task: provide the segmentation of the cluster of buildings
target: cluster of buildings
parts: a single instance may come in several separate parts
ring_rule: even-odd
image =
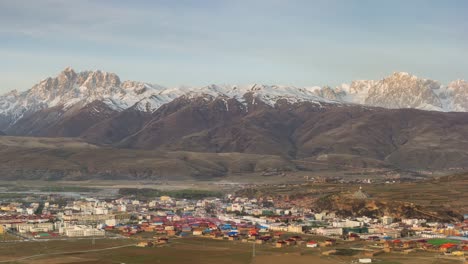
[[[301,245],[308,247],[332,246],[338,240],[360,240],[383,243],[381,250],[406,250],[414,248],[423,248],[429,250],[441,250],[445,252],[462,252],[467,250],[468,238],[468,219],[458,223],[445,223],[429,221],[425,219],[395,219],[389,216],[378,218],[362,217],[344,218],[331,211],[314,212],[309,208],[292,207],[282,208],[275,206],[275,202],[272,198],[256,199],[227,195],[223,198],[187,199],[177,199],[167,196],[148,199],[137,199],[129,197],[100,199],[95,197],[85,197],[69,199],[64,202],[47,201],[26,203],[4,203],[0,205],[0,233],[8,231],[31,239],[75,237],[102,237],[108,235],[137,236],[141,233],[152,233],[157,240],[150,243],[166,243],[169,237],[203,236],[218,239],[237,240],[258,243],[271,243],[278,247]],[[323,241],[307,240],[302,236],[323,236]],[[446,239],[445,243],[429,243],[438,239]],[[355,196],[365,196],[365,192],[357,191]]]

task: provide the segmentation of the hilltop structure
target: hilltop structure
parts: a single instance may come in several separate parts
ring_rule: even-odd
[[[358,199],[368,199],[370,196],[362,190],[362,186],[360,186],[358,191],[357,191],[353,194],[353,198]]]

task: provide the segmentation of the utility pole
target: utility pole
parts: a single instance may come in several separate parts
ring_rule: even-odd
[[[253,247],[252,256],[254,259],[255,255],[255,247],[256,243],[254,240]]]

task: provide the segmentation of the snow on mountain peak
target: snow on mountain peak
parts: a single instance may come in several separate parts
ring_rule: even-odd
[[[392,76],[401,77],[412,77],[413,75],[407,72],[393,72]]]
[[[13,123],[24,115],[46,108],[62,106],[66,110],[79,103],[84,106],[95,101],[101,101],[113,109],[119,111],[132,107],[141,111],[147,111],[151,112],[181,96],[189,98],[204,97],[208,99],[218,97],[233,98],[247,105],[245,94],[250,94],[249,98],[254,101],[258,99],[273,107],[280,99],[292,103],[307,101],[317,103],[351,103],[390,108],[412,108],[441,111],[468,111],[468,83],[463,80],[457,80],[450,83],[446,86],[442,86],[436,81],[419,78],[406,72],[395,72],[389,76],[378,81],[370,80],[358,80],[332,88],[328,86],[321,87],[315,86],[302,88],[291,86],[254,84],[248,85],[219,85],[213,84],[201,87],[184,86],[169,88],[157,85],[134,81],[123,81],[115,74],[99,70],[77,72],[68,66],[54,78],[50,77],[41,81],[30,89],[23,92],[12,91],[0,97],[0,122]]]
[[[144,100],[149,98],[160,91],[161,87],[142,83],[129,81],[122,83],[116,74],[98,70],[92,71],[75,72],[71,67],[67,67],[54,78],[50,77],[41,81],[30,89],[20,93],[10,92],[0,97],[0,116],[6,116],[14,122],[20,118],[25,114],[52,107],[61,106],[66,110],[78,103],[84,106],[94,101],[102,101],[113,109],[118,110],[124,110]],[[153,110],[155,109],[144,108],[148,110]]]

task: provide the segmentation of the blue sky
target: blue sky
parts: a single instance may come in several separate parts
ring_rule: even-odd
[[[117,73],[124,80],[137,80],[169,86],[182,85],[204,85],[212,83],[245,84],[249,83],[286,84],[300,86],[335,85],[355,79],[379,79],[395,71],[404,71],[445,82],[456,79],[468,79],[468,0],[417,0],[407,1],[341,0],[308,1],[282,0],[195,0],[139,1],[81,0],[77,1],[55,0],[0,0],[0,92],[14,89],[25,90],[47,76],[54,76],[69,65],[77,70],[98,69]]]

